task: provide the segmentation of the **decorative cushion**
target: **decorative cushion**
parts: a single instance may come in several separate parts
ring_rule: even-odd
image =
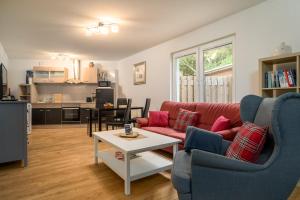
[[[167,127],[168,125],[169,116],[169,112],[167,111],[149,111],[149,119],[148,126],[161,127]]]
[[[256,162],[264,146],[266,139],[267,132],[267,128],[261,128],[254,124],[249,122],[245,122],[240,129],[235,138],[227,150],[226,155],[227,157],[240,160],[252,162]]]
[[[187,111],[189,110],[180,109],[179,113],[178,113],[176,121],[174,127],[174,129],[180,131],[185,132],[187,127],[188,126],[195,126],[197,124],[199,116],[199,113],[195,112]]]
[[[217,118],[212,126],[211,131],[213,132],[222,131],[228,129],[232,128],[231,127],[231,123],[230,119],[227,118],[222,115],[221,116]]]

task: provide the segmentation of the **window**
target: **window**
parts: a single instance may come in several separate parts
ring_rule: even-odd
[[[232,81],[234,53],[233,52],[233,37],[232,37],[198,46],[198,47],[173,54],[173,100],[184,102],[193,102],[197,101],[208,102],[222,102],[227,103],[232,102],[233,96],[233,86]]]
[[[175,93],[174,98],[176,101],[185,102],[193,102],[197,100],[197,90],[198,92],[196,81],[197,83],[197,57],[198,57],[195,49],[191,49],[174,55],[173,60],[175,71],[174,79],[176,79],[175,84],[175,89],[174,87]]]
[[[203,52],[204,71],[207,73],[207,72],[211,72],[213,71],[222,69],[227,67],[231,67],[233,62],[232,45],[232,43],[211,49],[205,50]]]

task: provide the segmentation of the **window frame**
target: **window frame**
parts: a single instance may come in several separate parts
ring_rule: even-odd
[[[203,102],[205,101],[204,96],[205,98],[205,81],[204,62],[203,55],[204,51],[220,47],[231,43],[232,45],[232,54],[233,58],[231,67],[229,67],[227,66],[222,69],[214,70],[217,71],[222,71],[231,68],[232,72],[232,101],[235,101],[235,75],[235,38],[234,36],[230,36],[228,37],[216,40],[212,42],[207,43],[203,45],[199,45],[198,49],[199,61],[198,59],[199,65],[199,69],[200,67],[199,74],[199,83],[204,83],[201,85],[199,84],[200,94],[202,94],[198,100],[201,100],[199,101]]]
[[[197,71],[198,72],[199,63],[198,62],[198,57],[199,57],[198,53],[198,49],[197,47],[195,48],[190,48],[173,54],[172,57],[172,100],[179,102],[180,101],[179,86],[180,83],[178,73],[179,75],[179,69],[177,65],[177,59],[179,58],[193,54],[195,54],[196,60],[196,73]],[[195,91],[195,99],[198,99],[198,93],[199,92]],[[196,81],[198,78],[198,73],[197,72],[196,74]],[[197,83],[198,85],[198,81],[197,81]]]

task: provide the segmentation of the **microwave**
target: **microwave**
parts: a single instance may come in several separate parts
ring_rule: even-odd
[[[111,82],[109,81],[98,81],[98,87],[111,87]]]

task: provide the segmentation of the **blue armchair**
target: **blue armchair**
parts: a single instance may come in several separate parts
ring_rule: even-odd
[[[300,176],[300,94],[293,93],[289,93],[281,96],[276,99],[264,98],[252,95],[242,98],[240,112],[242,120],[251,122],[261,126],[269,126],[269,136],[257,163],[255,164],[227,158],[224,155],[193,149],[190,154],[180,150],[175,156],[172,172],[172,182],[177,191],[180,200],[195,200],[199,199],[204,200],[212,199],[231,200],[280,200],[287,199],[295,187]]]

